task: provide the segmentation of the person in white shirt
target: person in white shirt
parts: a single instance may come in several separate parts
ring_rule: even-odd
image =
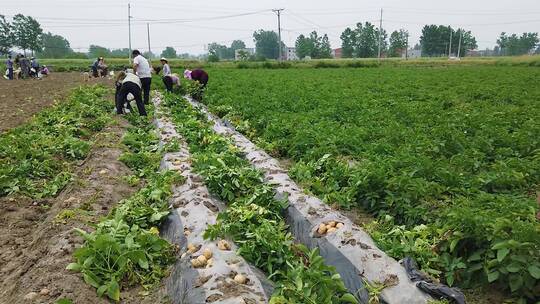
[[[149,104],[149,98],[151,83],[151,68],[149,63],[147,59],[141,55],[140,50],[132,50],[133,62],[133,69],[139,78],[142,85],[142,89],[144,97],[144,104]]]
[[[137,107],[140,115],[145,116],[147,115],[141,94],[142,82],[138,76],[134,74],[129,71],[127,72],[121,71],[117,76],[116,81],[117,85],[116,102],[116,106],[117,114],[124,114],[124,104],[128,103],[128,109],[131,107],[127,99],[128,95],[132,94],[136,102]]]

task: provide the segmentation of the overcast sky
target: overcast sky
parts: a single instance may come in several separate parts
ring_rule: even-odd
[[[540,0],[460,0],[448,1],[426,0],[384,0],[380,1],[346,0],[321,1],[317,0],[257,0],[230,0],[226,1],[212,0],[201,1],[167,0],[36,0],[14,1],[0,0],[0,14],[11,16],[20,13],[33,16],[41,23],[44,30],[66,37],[75,50],[86,51],[89,44],[96,44],[112,48],[128,47],[127,4],[132,3],[132,46],[146,51],[148,47],[147,36],[147,21],[150,25],[151,46],[153,52],[159,54],[165,46],[174,46],[179,53],[187,52],[197,54],[205,52],[205,45],[213,41],[228,45],[233,39],[242,39],[248,46],[253,46],[252,32],[258,29],[277,30],[277,17],[270,9],[285,8],[282,15],[283,41],[289,46],[294,46],[295,39],[301,33],[308,33],[313,30],[328,34],[333,48],[341,47],[340,34],[346,26],[353,26],[358,22],[370,21],[378,24],[381,7],[383,11],[383,27],[389,33],[396,29],[404,28],[410,32],[410,44],[418,43],[423,24],[444,24],[471,30],[477,39],[480,48],[493,47],[499,34],[503,31],[511,33],[540,32]]]

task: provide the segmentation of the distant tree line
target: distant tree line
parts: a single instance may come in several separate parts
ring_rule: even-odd
[[[8,54],[13,47],[41,58],[94,58],[98,57],[125,58],[129,56],[129,48],[111,49],[97,45],[90,45],[87,53],[75,52],[66,38],[49,32],[45,33],[37,20],[30,16],[17,14],[9,21],[4,15],[0,15],[0,54]],[[358,22],[354,28],[348,27],[341,33],[342,58],[369,58],[378,56],[380,46],[381,55],[385,57],[401,57],[409,45],[409,34],[404,28],[392,32],[389,37],[384,29],[380,29],[370,22]],[[460,28],[455,29],[449,26],[431,24],[423,27],[419,44],[415,45],[412,49],[422,51],[422,56],[429,56],[466,55],[468,51],[478,47],[477,42],[471,31]],[[493,55],[510,56],[532,53],[540,54],[539,35],[535,32],[516,34],[509,34],[502,32],[497,40],[497,44],[492,52]],[[279,45],[285,52],[285,44],[280,41],[276,32],[261,29],[253,33],[253,39],[256,50],[254,56],[244,51],[239,52],[242,58],[251,60],[278,59],[279,55]],[[302,34],[298,36],[295,42],[296,55],[300,58],[331,58],[332,50],[327,34],[320,35],[314,31],[306,35]],[[235,40],[228,46],[215,42],[208,44],[208,60],[213,61],[235,59],[235,53],[246,48],[246,44],[241,40]],[[164,49],[160,56],[168,58],[201,58],[186,53],[178,54],[175,48],[170,46]],[[146,52],[145,57],[156,58],[157,54]]]

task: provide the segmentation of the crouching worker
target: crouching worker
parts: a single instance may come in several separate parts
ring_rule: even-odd
[[[196,81],[201,85],[201,89],[205,88],[208,82],[209,78],[208,74],[205,71],[201,69],[197,69],[192,71],[190,70],[185,70],[184,75],[184,77],[191,80]]]
[[[124,114],[124,104],[129,103],[127,99],[128,95],[132,94],[136,102],[137,107],[140,115],[145,116],[147,115],[144,104],[142,100],[141,91],[142,85],[140,80],[138,76],[129,71],[125,72],[122,71],[118,73],[116,80],[116,89],[117,89],[115,101],[116,105],[117,114]],[[128,105],[128,109],[132,106]]]

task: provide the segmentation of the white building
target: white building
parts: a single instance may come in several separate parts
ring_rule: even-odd
[[[246,48],[244,49],[239,49],[235,50],[235,60],[237,61],[241,60],[245,60],[248,58],[242,58],[246,56],[249,57],[255,55],[256,51],[255,52],[255,48]]]
[[[285,50],[284,59],[287,60],[297,60],[299,59],[296,53],[296,48],[292,47],[286,47]]]

